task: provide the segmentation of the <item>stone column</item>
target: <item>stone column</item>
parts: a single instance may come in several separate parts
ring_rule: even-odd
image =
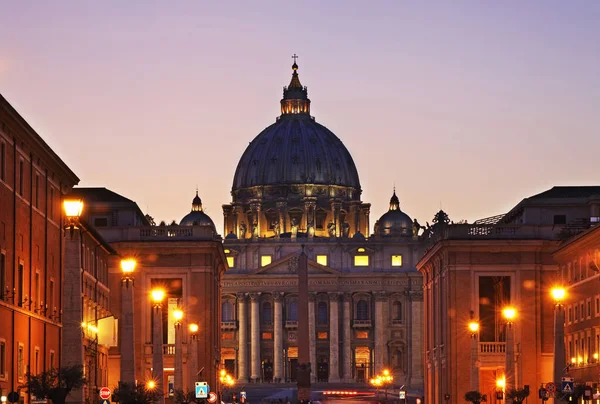
[[[281,382],[283,378],[283,322],[282,301],[283,297],[282,293],[276,292],[273,294],[274,302],[274,359],[273,374],[274,382]]]
[[[162,303],[158,302],[153,304],[153,318],[152,341],[153,345],[152,354],[152,376],[156,383],[157,388],[160,393],[160,395],[156,402],[159,404],[164,404],[164,383],[163,368],[164,370],[163,355],[162,310]]]
[[[175,330],[175,347],[174,380],[174,390],[183,390],[183,356],[182,325],[180,321],[179,321],[174,324]]]
[[[134,280],[128,274],[124,274],[121,283],[121,317],[119,322],[120,330],[119,339],[120,337],[120,381],[131,386],[135,386],[135,355],[134,332],[134,309],[133,305],[134,299]]]
[[[261,374],[260,338],[259,308],[259,293],[251,293],[249,294],[251,301],[251,376],[250,376],[253,381],[259,381]]]
[[[276,202],[276,206],[278,211],[280,228],[280,233],[286,233],[287,231],[286,227],[287,207],[287,202],[285,199],[281,199]]]
[[[84,365],[84,343],[83,334],[87,329],[82,330],[83,315],[82,282],[81,231],[79,227],[65,232],[64,263],[64,277],[63,281],[64,289],[64,298],[62,322],[63,323],[62,334],[62,366]],[[67,397],[66,402],[71,403],[84,403],[84,389],[80,389],[75,391]],[[19,296],[19,300],[23,301],[23,296]]]
[[[238,338],[238,381],[241,383],[248,383],[247,350],[247,320],[246,297],[244,293],[237,293],[238,309],[238,321],[239,325]]]
[[[331,199],[330,201],[331,209],[333,217],[333,221],[335,226],[335,237],[340,237],[341,235],[340,211],[341,207],[341,203],[339,200],[335,199]]]
[[[350,293],[344,293],[343,298],[343,381],[348,383],[352,382],[352,351],[351,344],[352,340],[351,321],[351,305],[352,297]]]
[[[385,316],[384,307],[387,301],[387,294],[379,292],[375,292],[373,293],[375,300],[375,311],[374,315],[375,325],[374,329],[375,339],[375,370],[374,368],[375,374],[379,374],[386,365],[387,359],[387,324]]]
[[[409,295],[410,299],[410,324],[409,322],[410,332],[408,341],[409,357],[408,369],[410,377],[408,381],[410,385],[424,386],[423,365],[423,348],[424,344],[423,327],[423,306],[424,308],[423,290],[411,291]]]
[[[329,382],[340,382],[339,371],[339,338],[338,303],[339,293],[329,293],[329,309],[330,317],[329,315],[330,329],[329,341],[330,349],[329,372]]]
[[[188,364],[189,378],[188,385],[186,389],[188,391],[194,391],[195,382],[201,380],[197,380],[198,364],[198,343],[197,334],[193,331],[190,336],[190,348],[188,354]]]
[[[308,237],[313,237],[315,229],[315,221],[316,197],[304,197],[304,208],[305,212],[303,221],[303,225]]]
[[[317,376],[317,369],[316,346],[316,323],[315,325],[316,312],[315,308],[316,302],[316,293],[309,293],[309,349],[310,353],[311,373],[311,382],[316,382]]]

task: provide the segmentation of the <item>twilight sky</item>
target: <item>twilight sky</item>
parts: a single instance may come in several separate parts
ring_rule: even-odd
[[[428,3],[401,1],[294,1],[211,2],[195,1],[26,1],[0,2],[0,91],[81,179],[81,186],[104,186],[134,200],[159,221],[180,220],[190,209],[197,184],[206,210],[222,233],[222,204],[230,201],[231,184],[238,160],[248,143],[278,116],[283,86],[289,83],[293,53],[297,53],[301,83],[308,86],[313,116],[340,137],[353,156],[359,172],[365,202],[372,203],[371,224],[385,211],[395,182],[402,209],[423,224],[441,207],[455,220],[471,220],[506,212],[522,199],[556,185],[600,185],[600,1],[437,1]]]

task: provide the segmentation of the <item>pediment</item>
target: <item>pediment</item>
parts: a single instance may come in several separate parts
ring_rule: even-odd
[[[297,271],[299,254],[290,254],[275,261],[268,265],[255,270],[249,273],[251,275],[290,275],[297,274]],[[320,264],[308,258],[308,271],[309,275],[313,274],[328,275],[337,275],[342,273],[335,269]]]

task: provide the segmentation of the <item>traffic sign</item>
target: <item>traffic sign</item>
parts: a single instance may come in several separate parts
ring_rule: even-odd
[[[208,397],[209,387],[207,383],[208,382],[196,382],[195,385],[195,394],[196,398],[206,398]]]
[[[241,391],[240,394],[240,398],[243,398],[245,400],[247,398],[246,393],[245,391]]]
[[[111,404],[109,399],[102,399],[100,403],[101,404]]]
[[[13,391],[8,394],[7,398],[9,402],[14,403],[18,402],[20,397],[19,398],[19,394],[16,392]]]
[[[217,400],[217,395],[216,393],[211,391],[209,393],[207,401],[210,403],[215,403]]]
[[[562,393],[566,393],[568,394],[573,393],[574,389],[574,379],[571,377],[564,377],[561,379],[562,389]]]
[[[556,387],[555,383],[551,382],[547,383],[546,382],[545,389],[550,393],[554,393],[556,391]]]
[[[402,390],[400,390],[399,393],[399,399],[406,399],[406,391]]]
[[[105,400],[110,398],[111,394],[111,390],[107,387],[102,387],[99,392],[99,395],[101,399]]]

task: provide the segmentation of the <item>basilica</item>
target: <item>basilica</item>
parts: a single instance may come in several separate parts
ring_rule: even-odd
[[[291,82],[284,88],[280,117],[253,139],[241,157],[233,179],[231,203],[224,205],[224,247],[228,268],[222,280],[221,328],[221,363],[243,383],[295,382],[298,356],[298,339],[297,265],[299,254],[303,248],[309,259],[309,341],[312,382],[364,382],[385,368],[392,370],[397,383],[415,387],[423,386],[422,341],[422,323],[423,309],[422,278],[415,266],[422,253],[418,235],[420,226],[401,210],[399,199],[394,191],[387,211],[370,227],[370,204],[361,200],[361,188],[358,172],[350,153],[339,138],[310,115],[310,98],[299,78],[298,65],[294,62]]]

